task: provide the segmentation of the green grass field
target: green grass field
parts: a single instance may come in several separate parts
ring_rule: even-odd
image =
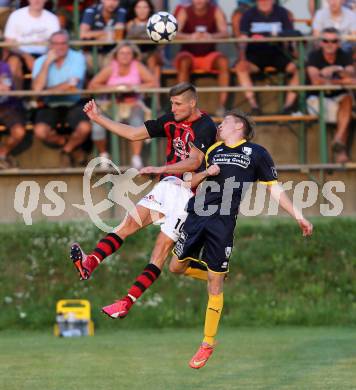
[[[204,389],[274,389],[308,389],[337,390],[356,389],[356,369],[355,328],[315,328],[277,327],[268,329],[254,328],[234,328],[221,327],[216,350],[207,366],[200,370],[193,370],[188,367],[187,363],[199,344],[201,333],[200,329],[121,330],[118,322],[117,331],[100,331],[93,337],[66,339],[56,338],[47,332],[7,331],[0,332],[0,390],[41,389],[81,390],[138,389],[145,390]]]

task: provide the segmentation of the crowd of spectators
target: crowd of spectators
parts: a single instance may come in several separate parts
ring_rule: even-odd
[[[299,85],[299,77],[296,62],[296,47],[290,44],[262,42],[260,38],[301,35],[295,27],[293,14],[276,0],[239,0],[230,21],[224,13],[219,0],[182,0],[174,11],[179,27],[177,38],[188,41],[181,45],[175,58],[167,58],[161,46],[153,44],[136,46],[131,43],[132,39],[147,39],[146,22],[154,12],[163,8],[162,0],[88,0],[79,2],[81,16],[78,31],[80,40],[95,40],[107,42],[97,47],[97,55],[89,48],[70,48],[69,41],[73,34],[73,1],[58,0],[54,11],[52,2],[43,0],[0,1],[0,27],[4,41],[17,46],[2,48],[0,55],[0,91],[31,89],[35,91],[73,91],[71,95],[54,95],[37,99],[31,119],[34,126],[34,136],[48,145],[59,149],[65,166],[84,162],[84,156],[74,158],[75,153],[91,137],[100,156],[109,157],[105,130],[91,124],[82,112],[83,98],[74,91],[85,88],[122,87],[116,101],[109,100],[101,104],[109,114],[132,125],[141,124],[150,114],[142,94],[129,92],[132,88],[160,86],[162,65],[168,63],[177,70],[177,82],[188,81],[193,72],[216,74],[216,85],[223,87],[231,85],[231,68],[235,72],[234,84],[250,88],[254,82],[253,74],[262,73],[269,69],[285,74],[289,85]],[[352,41],[341,41],[342,35],[356,35],[356,0],[323,0],[318,10],[314,0],[309,0],[309,7],[312,18],[312,35],[318,38],[309,48],[309,55],[306,61],[307,82],[314,85],[330,84],[343,85],[345,90],[326,93],[325,106],[327,121],[337,124],[332,144],[335,161],[342,164],[350,160],[346,148],[352,114],[353,93],[347,90],[346,86],[356,83],[354,71],[355,59]],[[25,110],[23,100],[1,95],[0,100],[0,124],[6,127],[6,135],[0,144],[0,168],[8,168],[14,165],[11,153],[25,136],[29,110]],[[212,38],[226,38],[230,36],[239,38],[252,37],[254,42],[239,44],[233,58],[225,54],[215,44],[205,42]],[[132,165],[139,169],[142,165],[142,143],[133,143],[130,147]],[[290,115],[296,111],[297,93],[288,92],[281,113]],[[254,115],[260,115],[263,111],[254,92],[246,91],[246,99]],[[214,114],[222,117],[227,107],[227,93],[219,93],[219,104]],[[319,97],[310,94],[307,100],[309,113],[319,113]],[[191,45],[191,41],[202,41]]]

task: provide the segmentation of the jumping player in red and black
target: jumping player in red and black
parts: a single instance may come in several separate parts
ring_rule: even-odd
[[[96,247],[90,254],[86,255],[78,244],[72,244],[70,257],[80,274],[81,279],[88,279],[97,266],[108,256],[120,249],[125,239],[139,230],[153,223],[161,223],[161,231],[158,236],[149,262],[128,291],[126,296],[113,304],[103,307],[102,311],[112,318],[121,318],[125,317],[133,304],[143,293],[160,275],[164,263],[174,244],[178,239],[181,227],[187,215],[185,208],[188,201],[193,194],[180,178],[183,173],[195,171],[202,165],[206,151],[216,140],[216,127],[211,118],[197,108],[197,95],[195,87],[189,83],[181,83],[171,88],[169,93],[171,104],[171,112],[155,120],[149,120],[139,127],[134,127],[115,122],[102,115],[93,99],[85,105],[84,110],[90,119],[121,137],[133,141],[156,137],[167,137],[166,165],[162,167],[146,167],[141,170],[140,174],[158,174],[164,177],[153,189],[150,193],[141,199],[136,206],[136,212],[142,223],[137,223],[135,219],[127,214],[122,223],[112,232],[99,241]]]

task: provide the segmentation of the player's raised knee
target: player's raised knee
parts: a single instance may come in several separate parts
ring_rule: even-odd
[[[115,229],[115,233],[121,237],[123,239],[124,239],[141,229],[142,226],[133,218],[131,216],[127,216],[121,224]]]

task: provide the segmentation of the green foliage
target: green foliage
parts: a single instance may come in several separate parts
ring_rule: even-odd
[[[268,325],[284,324],[307,325],[350,325],[356,322],[355,298],[356,262],[356,219],[327,219],[314,220],[315,232],[312,238],[303,238],[294,222],[286,219],[259,219],[239,221],[236,233],[235,247],[230,264],[230,273],[225,285],[225,301],[223,323],[229,325]],[[0,329],[12,327],[35,329],[52,325],[55,318],[55,304],[57,300],[67,298],[89,299],[92,304],[92,313],[97,327],[114,327],[117,321],[110,321],[100,314],[100,308],[123,296],[136,277],[147,263],[158,231],[156,227],[150,227],[127,239],[122,249],[104,262],[89,281],[80,283],[68,256],[70,244],[74,241],[80,242],[83,248],[89,252],[103,235],[90,222],[70,223],[43,223],[28,227],[20,224],[0,225]],[[134,328],[141,327],[188,327],[203,324],[206,302],[206,283],[172,275],[165,269],[160,279],[137,303],[129,317],[120,323],[120,327]]]

